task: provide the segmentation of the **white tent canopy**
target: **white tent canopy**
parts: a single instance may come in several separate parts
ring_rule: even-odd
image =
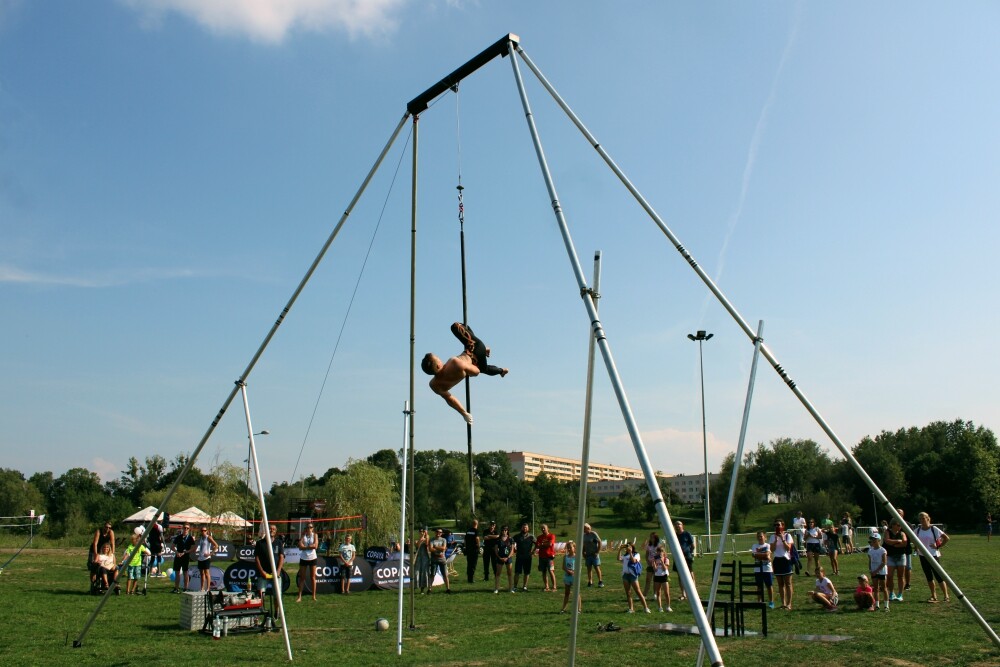
[[[122,520],[127,523],[145,523],[151,520],[157,511],[156,506],[147,506],[146,508],[142,509],[126,518]]]
[[[220,515],[210,518],[210,523],[213,525],[217,525],[244,528],[251,527],[251,522],[241,517],[237,514],[231,511],[221,513]]]

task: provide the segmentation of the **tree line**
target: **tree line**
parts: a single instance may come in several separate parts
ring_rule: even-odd
[[[864,438],[851,450],[868,474],[895,505],[906,508],[910,517],[927,510],[936,520],[960,527],[977,526],[986,512],[1000,513],[1000,448],[991,430],[960,420],[930,424]],[[75,467],[56,477],[49,471],[26,477],[17,470],[0,469],[0,516],[24,515],[29,508],[49,516],[40,532],[52,538],[90,536],[97,524],[109,519],[116,522],[145,506],[158,505],[188,460],[183,454],[169,461],[157,455],[140,462],[132,457],[119,477],[104,484],[95,472]],[[745,457],[736,491],[732,529],[737,530],[751,512],[772,497],[795,501],[807,516],[819,518],[849,511],[858,523],[875,518],[871,492],[844,459],[834,459],[813,440],[782,438],[758,446]],[[398,531],[402,469],[400,452],[384,448],[361,460],[349,460],[343,468],[332,467],[322,475],[273,484],[265,496],[270,518],[285,518],[299,499],[325,499],[325,517],[365,514],[369,520],[363,543],[388,543]],[[576,518],[579,483],[561,482],[542,474],[530,483],[520,480],[503,450],[473,455],[476,516],[513,527],[522,521],[548,522],[553,531]],[[414,505],[410,510],[419,526],[455,521],[462,525],[471,518],[467,454],[439,449],[414,453]],[[166,509],[173,512],[195,505],[212,515],[232,510],[247,518],[257,516],[257,497],[249,488],[247,470],[223,461],[205,472],[193,465]],[[627,523],[649,522],[655,514],[649,491],[644,487],[628,490],[608,503],[615,515]],[[735,457],[731,453],[722,463],[720,480],[710,487],[713,518],[723,517]],[[681,503],[662,479],[660,489],[669,505]]]
[[[918,511],[928,511],[935,521],[962,528],[979,527],[987,511],[997,514],[1000,509],[1000,449],[993,431],[966,421],[958,420],[950,422],[938,421],[924,426],[882,432],[873,438],[864,437],[851,452],[869,476],[895,506],[906,509],[908,518],[914,519]],[[849,510],[856,523],[874,523],[876,509],[872,491],[845,459],[833,459],[813,441],[781,438],[758,446],[746,456],[739,476],[734,502],[734,522],[737,527],[765,498],[774,497],[796,502],[807,516],[820,520],[830,512],[836,519]],[[720,481],[710,489],[712,514],[722,518],[729,490],[735,456],[730,454],[722,464]]]

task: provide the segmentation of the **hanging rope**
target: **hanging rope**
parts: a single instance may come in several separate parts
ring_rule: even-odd
[[[464,222],[464,187],[462,183],[461,137],[460,114],[460,101],[458,85],[451,87],[455,93],[456,105],[456,135],[458,178],[458,217],[460,228],[460,242],[463,324],[468,328],[467,270],[466,265]],[[472,425],[467,423],[468,472],[469,478],[470,508],[472,516],[476,517],[475,498],[473,450],[472,441]],[[465,377],[465,388],[466,410],[472,414],[470,379]]]

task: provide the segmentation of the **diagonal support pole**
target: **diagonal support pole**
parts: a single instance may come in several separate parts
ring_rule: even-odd
[[[713,667],[720,666],[724,664],[715,639],[713,630],[700,603],[693,579],[683,559],[678,557],[682,550],[663,498],[620,378],[602,325],[598,317],[596,305],[576,253],[534,122],[516,58],[510,58],[529,129],[559,229],[591,323],[594,337],[600,349],[613,387],[651,496],[676,564],[683,585],[691,601],[693,614]],[[513,57],[513,45],[509,45]]]
[[[912,529],[838,436],[782,366],[767,345],[761,345],[760,352],[845,458],[848,463],[877,498],[879,503],[888,514],[900,522],[909,539],[929,562],[934,570],[944,579],[994,644],[1000,648],[1000,638],[940,564],[917,538]],[[743,331],[752,343],[756,335],[747,322],[638,190],[556,91],[519,45],[517,52],[549,93],[641,206]]]

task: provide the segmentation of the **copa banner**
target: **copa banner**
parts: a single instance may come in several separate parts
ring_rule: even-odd
[[[247,581],[254,582],[257,576],[256,566],[254,561],[238,560],[227,568],[221,579],[227,590],[231,584],[233,584],[245,589]],[[289,574],[284,568],[281,572],[282,586],[282,593],[286,593],[290,587],[291,581]],[[272,584],[269,581],[269,589]]]
[[[376,588],[385,590],[398,589],[400,573],[402,571],[403,580],[404,586],[409,585],[410,581],[410,564],[407,559],[401,563],[398,557],[393,559],[376,562],[373,567],[373,582]]]
[[[328,557],[318,556],[316,565],[317,587],[317,593],[340,593],[340,581],[344,573],[342,565],[337,557]],[[350,592],[357,592],[368,591],[373,585],[373,573],[372,566],[366,561],[357,557],[352,564],[351,571],[348,575],[350,579]]]
[[[218,540],[219,550],[213,555],[212,560],[215,561],[221,560],[226,561],[232,560],[236,557],[237,549],[230,541]],[[172,544],[164,544],[160,555],[165,559],[170,559],[176,556],[175,550]],[[252,547],[251,552],[250,559],[253,560]]]

